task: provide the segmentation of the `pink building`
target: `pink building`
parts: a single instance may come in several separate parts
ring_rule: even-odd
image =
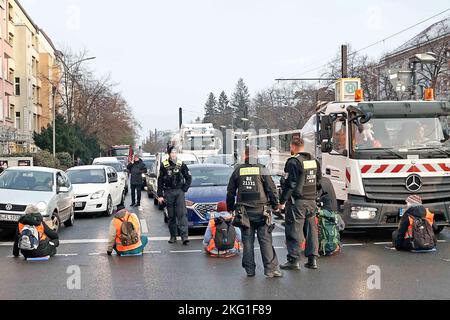
[[[14,97],[14,71],[13,46],[14,36],[9,31],[11,23],[11,19],[9,15],[9,3],[5,0],[0,0],[0,82],[0,154],[8,154],[10,151],[10,144],[16,139],[15,135],[16,129],[15,130]]]

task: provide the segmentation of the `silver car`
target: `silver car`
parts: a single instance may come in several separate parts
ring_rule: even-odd
[[[62,171],[50,168],[34,167],[19,167],[6,169],[0,176],[0,229],[16,228],[18,221],[23,215],[28,205],[34,205],[39,209],[45,221],[53,230],[58,231],[62,223],[68,227],[74,225],[74,210],[73,206],[74,198],[73,188],[67,175]]]

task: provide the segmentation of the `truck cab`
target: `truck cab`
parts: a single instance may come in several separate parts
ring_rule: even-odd
[[[448,119],[450,114],[450,106],[449,102],[425,101],[396,101],[364,102],[348,101],[330,103],[321,108],[302,131],[306,151],[316,155],[322,165],[323,181],[323,189],[334,198],[334,208],[342,215],[348,229],[389,228],[396,228],[404,211],[407,197],[415,193],[422,198],[424,206],[434,213],[439,232],[446,226],[450,226],[450,148]]]

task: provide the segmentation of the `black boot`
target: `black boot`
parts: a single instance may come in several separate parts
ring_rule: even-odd
[[[169,244],[173,244],[177,242],[177,241],[176,237],[171,237],[169,241],[168,242]]]
[[[183,245],[187,246],[190,242],[188,239],[189,238],[184,238],[182,239]]]
[[[298,262],[292,262],[288,261],[287,263],[280,265],[280,269],[285,270],[300,270],[300,266]]]
[[[318,269],[317,259],[318,258],[314,256],[310,256],[309,258],[308,256],[308,261],[305,265],[306,268],[313,269],[315,270]]]

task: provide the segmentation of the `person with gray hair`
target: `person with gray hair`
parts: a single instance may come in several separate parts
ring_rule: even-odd
[[[23,217],[21,217],[18,223],[17,231],[14,238],[13,253],[14,257],[18,257],[20,253],[26,258],[40,258],[49,256],[51,257],[55,255],[57,251],[57,247],[59,246],[59,239],[58,234],[45,223],[42,216],[39,212],[38,208],[34,206],[28,206]]]

